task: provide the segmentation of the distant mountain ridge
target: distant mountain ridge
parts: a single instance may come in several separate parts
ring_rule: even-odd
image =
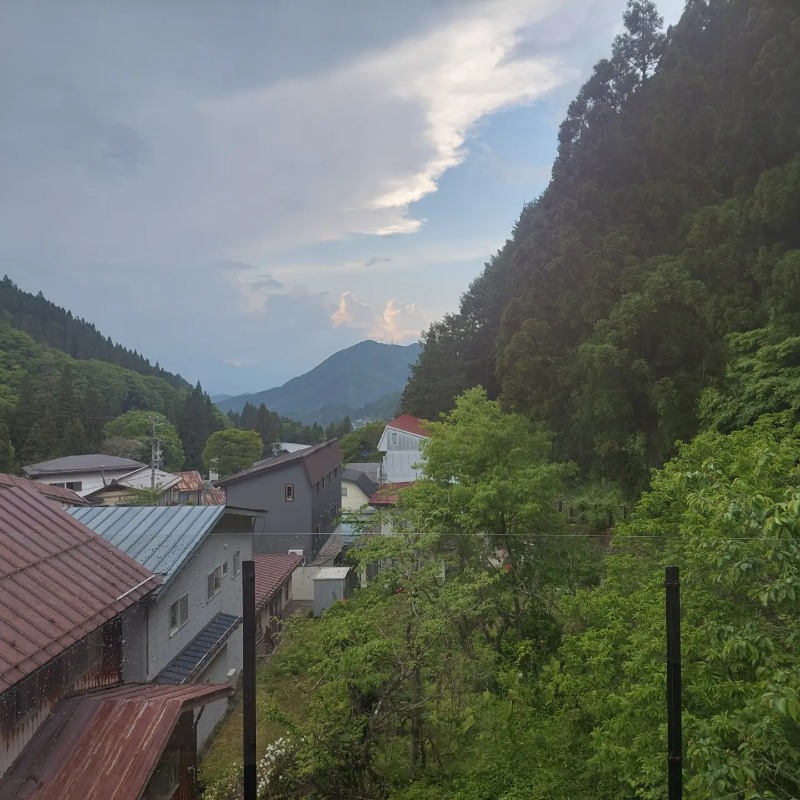
[[[357,417],[378,401],[385,401],[381,405],[391,404],[394,398],[390,397],[403,390],[420,350],[419,342],[403,346],[366,340],[336,353],[308,372],[292,379],[282,386],[251,394],[244,394],[218,401],[217,406],[223,411],[241,411],[247,402],[257,406],[263,403],[271,410],[308,424],[318,421],[321,425],[341,419],[345,416]]]

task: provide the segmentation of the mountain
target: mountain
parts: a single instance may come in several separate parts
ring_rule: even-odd
[[[379,343],[369,339],[336,353],[308,372],[289,381],[281,386],[253,394],[238,395],[217,403],[222,411],[240,411],[247,402],[257,406],[263,403],[271,410],[306,423],[317,421],[322,424],[349,416],[356,419],[363,412],[364,406],[384,399],[388,395],[402,391],[408,379],[412,364],[416,361],[420,347],[418,343],[404,346]]]
[[[453,407],[455,395],[479,383],[508,410],[523,412],[554,433],[554,457],[575,462],[585,478],[617,481],[635,493],[674,451],[676,441],[689,441],[697,431],[706,393],[722,384],[737,336],[772,325],[771,343],[800,333],[800,128],[800,10],[787,0],[692,0],[679,22],[664,33],[652,2],[629,4],[624,29],[569,107],[558,134],[558,152],[549,185],[539,198],[525,206],[507,241],[463,295],[459,310],[432,325],[424,336],[424,347],[403,398],[403,411],[430,419]]]
[[[215,404],[229,399],[233,397],[233,395],[227,394],[216,394],[210,396],[211,401]]]

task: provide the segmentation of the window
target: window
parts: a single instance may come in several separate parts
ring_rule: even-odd
[[[338,475],[338,467],[335,467],[333,473],[334,477],[337,477]]]
[[[228,563],[227,559],[223,562],[222,567],[222,573],[223,577],[227,576],[228,572]]]
[[[289,600],[289,594],[290,588],[288,580],[284,585],[284,603],[288,602]]]
[[[188,593],[186,593],[170,606],[170,637],[188,621],[189,612]]]
[[[397,445],[398,443],[398,436],[397,432],[392,432],[391,435],[391,444],[393,445]]]
[[[325,483],[326,479],[324,475],[321,482],[323,488],[325,487]]]
[[[285,484],[285,492],[284,494],[286,502],[290,502],[294,501],[294,484]]]
[[[233,555],[232,559],[233,565],[233,575],[235,576],[239,574],[241,567],[241,560],[240,551],[236,550]]]
[[[82,490],[82,481],[72,481],[70,482],[66,482],[65,487],[66,488],[77,492]]]
[[[343,497],[347,497],[347,487],[344,485],[342,485],[341,490],[341,496]]]
[[[209,600],[220,591],[222,583],[222,564],[216,566],[212,572],[208,573],[207,578],[207,600]]]

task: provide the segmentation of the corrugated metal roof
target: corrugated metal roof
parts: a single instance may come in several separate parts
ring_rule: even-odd
[[[28,478],[21,478],[4,473],[0,473],[0,490],[17,487],[31,487],[44,496],[57,502],[69,505],[76,505],[85,506],[90,503],[72,490],[63,487],[55,486]]]
[[[67,456],[22,467],[26,474],[30,476],[42,475],[54,473],[97,471],[102,469],[115,470],[132,470],[146,465],[141,462],[132,459],[113,456],[105,454],[84,454],[86,455]]]
[[[182,713],[230,695],[233,690],[226,684],[163,686],[142,683],[68,698],[60,702],[38,730],[21,755],[0,781],[0,796],[4,798],[24,798],[28,800],[138,800],[144,792]]]
[[[226,495],[225,490],[217,487],[210,486],[210,487],[204,489],[201,495],[201,505],[207,506],[222,505],[226,504]]]
[[[255,566],[255,604],[257,610],[263,608],[281,589],[296,568],[302,565],[303,557],[298,554],[258,554],[254,556]]]
[[[29,487],[17,487],[0,491],[0,693],[55,657],[153,590],[159,581],[151,572],[79,523],[56,504]]]
[[[194,679],[200,674],[227,639],[241,622],[241,618],[230,614],[218,613],[200,632],[156,677],[156,681],[161,684],[179,684]]]
[[[226,510],[224,506],[178,506],[142,507],[99,506],[95,507],[68,509],[71,515],[151,571],[162,575],[166,584],[171,579],[194,552],[205,536],[223,516]]]
[[[174,487],[178,491],[183,491],[187,492],[194,491],[202,491],[204,483],[203,479],[199,471],[193,470],[191,471],[182,471],[176,472],[181,481]]]

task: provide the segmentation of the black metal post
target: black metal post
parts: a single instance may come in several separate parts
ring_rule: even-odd
[[[682,800],[682,729],[681,706],[681,658],[680,635],[680,591],[679,568],[675,566],[667,566],[665,572],[666,605],[667,669],[668,750],[668,800]]]
[[[242,689],[243,711],[243,760],[244,774],[243,779],[243,800],[257,800],[256,745],[256,659],[255,636],[256,632],[255,613],[255,562],[251,560],[242,561],[243,633],[243,668],[242,675],[243,685]]]

